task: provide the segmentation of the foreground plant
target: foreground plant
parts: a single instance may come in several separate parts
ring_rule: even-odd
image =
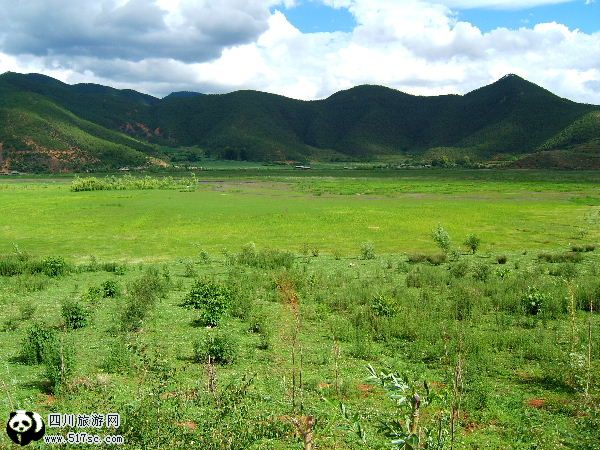
[[[368,368],[370,375],[367,380],[381,385],[388,393],[389,398],[395,402],[397,407],[396,418],[382,423],[382,430],[388,437],[392,439],[391,443],[396,450],[414,450],[422,448],[440,450],[445,448],[448,438],[448,413],[445,407],[445,401],[442,397],[434,395],[430,390],[427,381],[423,383],[422,390],[418,390],[416,384],[410,381],[406,375],[402,376],[392,373],[386,374],[377,372],[370,364]],[[433,412],[434,423],[423,426],[420,421],[422,409],[430,406],[435,401],[439,401],[444,408]]]

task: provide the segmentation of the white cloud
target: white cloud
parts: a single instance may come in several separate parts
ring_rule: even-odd
[[[366,83],[387,85],[413,94],[432,95],[447,93],[463,93],[493,81],[508,73],[516,73],[561,95],[579,101],[600,104],[600,33],[587,34],[554,22],[512,30],[501,28],[485,33],[470,23],[458,21],[452,9],[458,6],[465,7],[476,3],[468,0],[321,0],[333,6],[348,8],[355,17],[358,26],[351,32],[303,33],[290,24],[282,12],[269,12],[269,6],[284,4],[279,1],[226,0],[230,18],[215,8],[201,11],[197,8],[205,2],[186,0],[160,0],[157,6],[162,12],[160,17],[167,29],[186,24],[177,36],[183,36],[196,30],[212,37],[218,50],[208,59],[186,57],[188,50],[169,51],[182,43],[164,42],[160,52],[148,44],[135,51],[137,43],[130,40],[121,44],[134,47],[129,51],[144,57],[128,57],[127,52],[96,54],[84,51],[64,57],[59,54],[19,57],[0,55],[0,67],[44,72],[70,82],[91,81],[163,95],[175,90],[195,90],[203,92],[224,92],[239,89],[257,89],[303,99],[323,98],[339,90]],[[157,21],[151,17],[130,22],[126,10],[122,15],[110,21],[110,27],[147,30]],[[252,38],[233,39],[234,34],[227,34],[233,43],[221,38],[219,27],[234,29],[248,23]],[[497,1],[482,0],[487,6],[513,7],[533,3],[552,3],[552,0]],[[174,35],[168,33],[146,35],[148,43],[171,39]],[[215,26],[205,26],[197,17],[215,14]]]

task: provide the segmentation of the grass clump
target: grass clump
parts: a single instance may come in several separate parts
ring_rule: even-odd
[[[270,249],[257,250],[256,246],[253,242],[243,245],[240,253],[235,256],[234,260],[237,264],[264,269],[271,269],[284,268],[291,269],[294,264],[295,258],[294,254],[290,252]]]
[[[74,192],[108,190],[147,190],[160,189],[164,190],[175,189],[188,189],[195,188],[198,182],[193,172],[190,177],[185,178],[161,177],[153,177],[149,176],[139,177],[135,177],[131,175],[119,176],[108,176],[104,178],[92,177],[77,177],[71,182],[70,190]]]
[[[571,262],[576,263],[582,261],[583,257],[580,253],[576,252],[554,253],[543,252],[538,255],[538,259],[550,263],[560,263]]]

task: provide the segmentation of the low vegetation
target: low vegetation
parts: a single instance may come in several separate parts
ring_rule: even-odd
[[[297,179],[279,182],[215,185],[205,190],[102,191],[74,194],[67,184],[27,184],[0,188],[0,200],[6,200],[14,214],[10,221],[0,216],[0,225],[8,236],[17,236],[22,226],[29,238],[4,246],[0,256],[0,356],[3,360],[0,405],[6,410],[24,407],[41,413],[121,413],[126,448],[281,449],[313,448],[382,449],[522,448],[591,450],[600,447],[600,348],[597,344],[600,305],[598,205],[588,199],[599,195],[593,183],[573,180],[534,192],[526,182],[513,180],[487,186],[425,182],[414,184],[429,192],[406,195],[390,191],[384,196],[314,195],[298,189]],[[36,216],[46,217],[44,236],[26,231]],[[350,182],[378,187],[387,186],[383,179]],[[513,210],[515,197],[528,199]],[[71,240],[58,240],[62,228]],[[486,215],[477,215],[485,200]]]

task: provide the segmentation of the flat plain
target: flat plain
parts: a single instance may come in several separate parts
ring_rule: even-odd
[[[321,449],[404,448],[399,440],[418,441],[417,448],[540,449],[600,449],[600,383],[599,308],[600,173],[592,172],[417,170],[344,170],[329,167],[307,171],[248,168],[199,171],[196,185],[170,189],[71,191],[72,177],[8,177],[0,180],[0,312],[1,408],[67,413],[120,412],[124,421],[118,432],[125,437],[125,448],[282,449],[306,448],[307,434]],[[449,247],[437,246],[432,234],[439,225],[450,239]],[[420,421],[411,429],[414,412],[413,394],[421,395]],[[471,234],[479,240],[474,249],[463,244]],[[0,448],[12,448],[4,435]]]

